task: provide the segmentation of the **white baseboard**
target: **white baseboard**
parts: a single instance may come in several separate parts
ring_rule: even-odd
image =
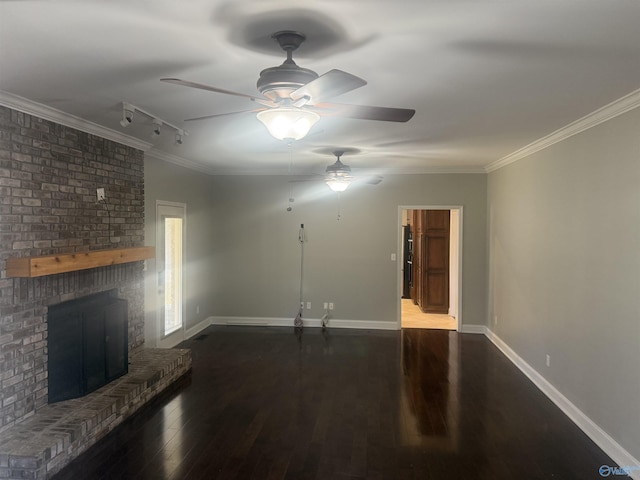
[[[463,324],[460,328],[459,333],[483,334],[486,335],[487,329],[487,327],[483,325],[465,325]]]
[[[485,327],[485,335],[516,366],[594,442],[621,467],[640,467],[640,461],[636,459],[588,417],[560,392],[538,372],[525,361],[491,330]],[[636,480],[640,480],[640,470],[629,471],[629,476]]]
[[[211,316],[185,332],[185,338],[191,338],[210,325],[249,326],[288,327],[293,326],[293,318],[261,317]],[[389,321],[375,321],[340,319],[329,319],[327,327],[332,328],[367,329],[376,330],[399,330],[398,323]],[[463,325],[459,331],[461,333],[482,334],[486,335],[487,327],[482,325]],[[303,317],[303,327],[321,328],[321,319]]]
[[[281,327],[293,327],[294,318],[260,317],[208,317],[212,325],[256,326]],[[396,322],[388,322],[357,320],[335,319],[328,319],[327,328],[342,328],[361,329],[384,330],[398,330],[398,326]],[[321,319],[311,319],[302,317],[304,327],[317,328],[321,328]]]
[[[189,339],[196,335],[206,328],[212,324],[212,317],[209,317],[192,327],[185,330],[185,339]]]

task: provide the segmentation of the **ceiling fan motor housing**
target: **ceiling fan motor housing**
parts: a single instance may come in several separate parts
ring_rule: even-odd
[[[283,99],[289,99],[292,92],[312,81],[318,78],[318,74],[310,69],[302,68],[293,63],[289,64],[285,62],[280,66],[268,68],[261,71],[257,84],[257,89],[266,97],[273,101],[277,101]]]
[[[294,31],[280,31],[273,34],[273,37],[287,54],[287,58],[282,65],[265,69],[261,71],[257,84],[257,89],[266,97],[273,101],[277,101],[290,98],[290,94],[302,86],[318,78],[318,74],[309,69],[299,67],[292,59],[292,52],[302,44],[306,38],[302,33]]]
[[[339,158],[338,158],[335,163],[327,167],[326,170],[327,175],[336,177],[345,176],[349,176],[351,172],[350,166],[343,164]]]

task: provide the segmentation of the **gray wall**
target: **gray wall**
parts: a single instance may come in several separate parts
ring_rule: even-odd
[[[298,239],[299,224],[304,223],[308,239],[305,245],[304,272],[304,301],[312,301],[312,309],[303,313],[308,318],[320,318],[323,312],[322,302],[334,302],[335,308],[332,317],[336,319],[389,322],[397,321],[398,290],[397,263],[390,260],[391,253],[398,252],[399,205],[462,205],[464,209],[464,249],[463,320],[465,324],[485,324],[486,302],[486,271],[485,267],[486,239],[486,175],[388,175],[380,185],[354,185],[341,195],[332,192],[321,182],[294,184],[293,212],[286,211],[290,185],[286,177],[272,176],[249,177],[243,176],[212,178],[216,199],[215,216],[224,227],[215,246],[216,268],[225,273],[225,282],[221,284],[214,315],[226,316],[293,318],[298,310],[301,248]],[[339,210],[342,218],[337,220]]]
[[[187,329],[196,325],[206,318],[215,307],[211,293],[215,289],[218,273],[212,266],[215,252],[211,245],[218,227],[211,214],[212,197],[210,177],[201,173],[152,158],[147,155],[145,159],[145,245],[156,246],[156,200],[187,203],[187,219],[184,298],[185,302],[185,325]],[[148,260],[145,281],[145,341],[147,346],[156,346],[158,337],[157,312],[157,280],[155,274],[155,260]],[[200,314],[196,313],[196,306],[200,306]]]
[[[208,176],[153,160],[145,161],[147,223],[145,237],[150,245],[155,237],[155,202],[157,198],[188,203],[188,261],[197,263],[197,267],[188,272],[187,283],[195,289],[187,309],[187,329],[209,316],[235,317],[294,318],[298,308],[301,249],[298,239],[299,225],[304,222],[308,240],[305,245],[304,300],[312,302],[312,310],[303,312],[306,318],[321,318],[323,302],[335,302],[334,319],[395,322],[397,318],[398,290],[397,263],[390,260],[390,255],[398,250],[399,223],[399,205],[463,205],[464,211],[463,323],[485,325],[486,302],[486,174],[387,176],[380,185],[354,185],[339,197],[321,182],[293,184],[293,212],[286,212],[291,185],[286,176]],[[196,302],[200,304],[201,314],[197,316],[193,313]],[[149,324],[153,323],[149,317],[147,327],[150,336],[155,334]],[[336,220],[340,208],[341,220]]]
[[[636,458],[640,458],[640,225],[640,109],[635,109],[490,174],[488,181],[490,268],[489,327],[530,365],[541,374],[575,405]],[[550,368],[546,366],[546,354],[551,356]]]

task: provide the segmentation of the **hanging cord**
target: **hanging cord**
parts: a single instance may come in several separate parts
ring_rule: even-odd
[[[103,202],[106,212],[107,210],[108,218],[108,232],[109,242],[110,244],[112,240],[111,223],[112,225],[111,219],[110,210],[105,196],[101,201]],[[99,200],[98,203],[100,202]]]
[[[300,328],[303,326],[302,319],[303,290],[304,268],[304,244],[306,240],[304,228],[304,224],[301,224],[298,239],[300,243],[301,247],[300,277],[299,307],[298,314],[294,321],[294,327]]]
[[[292,142],[288,142],[289,154],[288,177],[289,188],[289,192],[287,212],[292,212],[292,203],[294,202],[293,191],[293,186],[291,181],[292,167],[293,159]]]
[[[325,307],[323,316],[321,318],[321,325],[323,330],[325,329],[328,324],[329,318],[330,320],[330,315],[328,307]]]
[[[338,208],[337,221],[340,221],[341,217],[341,192],[338,192]]]
[[[301,245],[301,259],[300,282],[300,305],[303,301],[303,285],[304,263],[304,244],[306,240],[304,228],[304,224],[301,224],[301,227],[299,231],[299,241]]]

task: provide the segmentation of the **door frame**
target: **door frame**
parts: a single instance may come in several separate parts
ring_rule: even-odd
[[[463,205],[401,205],[398,207],[397,226],[397,252],[399,252],[396,268],[397,272],[396,300],[397,308],[397,329],[401,331],[402,286],[403,279],[402,268],[402,261],[400,253],[403,247],[402,230],[402,214],[403,210],[454,210],[458,212],[458,235],[457,302],[456,331],[461,331],[462,325],[462,317],[463,313],[462,304],[463,293],[462,288],[463,254]]]
[[[171,348],[183,341],[186,336],[186,304],[184,296],[186,277],[184,273],[186,260],[187,207],[186,203],[156,200],[156,259],[155,286],[157,309],[156,308],[157,340],[158,347],[163,348]],[[159,282],[160,269],[164,263],[163,254],[163,248],[160,248],[162,244],[164,235],[163,224],[160,218],[160,209],[163,207],[178,209],[181,211],[180,215],[183,220],[182,231],[182,283],[181,302],[182,324],[181,328],[167,335],[164,335],[163,314],[164,302],[160,301]]]

